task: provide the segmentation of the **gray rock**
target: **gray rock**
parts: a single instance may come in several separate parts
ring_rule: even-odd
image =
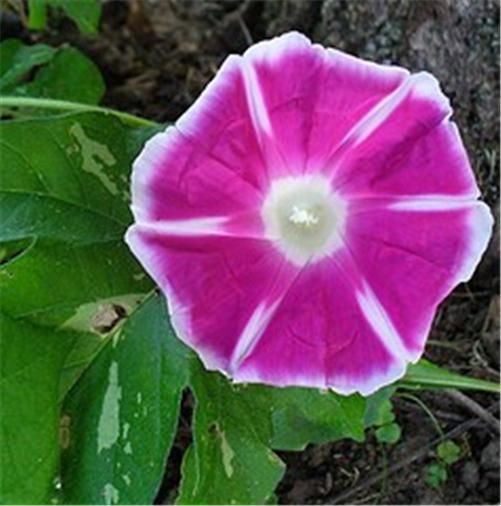
[[[473,461],[467,461],[463,466],[461,473],[462,484],[466,489],[470,490],[474,490],[478,484],[479,478],[479,467],[477,463]]]
[[[483,450],[481,456],[481,466],[484,470],[499,469],[500,465],[500,449],[498,441],[491,441]]]

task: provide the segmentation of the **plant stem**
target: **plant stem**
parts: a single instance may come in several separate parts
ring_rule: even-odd
[[[437,432],[440,437],[444,437],[444,434],[439,422],[433,413],[430,409],[420,398],[411,394],[405,393],[397,393],[396,396],[401,398],[408,399],[413,402],[420,406],[422,410],[426,413],[432,422]]]
[[[403,379],[399,381],[398,386],[403,388],[407,388],[413,390],[420,390],[426,388],[449,388],[480,391],[500,394],[500,384],[484,380],[474,378],[462,377],[458,375],[453,375],[456,377],[443,377],[441,378],[426,374],[408,373]]]
[[[63,111],[86,112],[97,112],[115,116],[131,126],[152,127],[160,125],[153,121],[113,109],[104,107],[91,105],[68,101],[42,98],[7,96],[0,96],[0,107],[28,107],[42,109],[50,109]]]

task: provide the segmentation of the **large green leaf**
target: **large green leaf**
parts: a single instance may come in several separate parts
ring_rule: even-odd
[[[361,441],[364,436],[363,418],[365,410],[365,400],[359,396],[342,397],[333,393],[303,388],[276,388],[254,385],[233,385],[221,374],[205,372],[198,362],[193,363],[190,384],[196,399],[196,405],[193,424],[194,442],[185,455],[182,472],[183,479],[178,502],[182,504],[264,504],[269,500],[283,472],[283,466],[271,449],[298,450],[303,448],[309,443],[320,443],[348,437]]]
[[[58,402],[60,377],[67,357],[78,338],[73,332],[56,331],[16,321],[0,312],[0,497],[0,504],[21,504],[46,503],[54,494],[54,477],[59,465],[59,445],[58,441],[59,421],[59,409]]]
[[[103,95],[105,90],[103,79],[96,65],[77,49],[65,46],[58,49],[42,44],[28,46],[15,39],[10,39],[0,43],[0,93],[3,95],[44,98],[74,101],[89,104],[98,104]],[[40,111],[29,110],[32,114]]]
[[[165,461],[175,434],[182,390],[187,380],[188,373],[186,348],[174,337],[169,327],[165,301],[159,296],[154,296],[141,306],[112,338],[69,395],[63,413],[67,426],[66,450],[63,454],[63,461],[61,481],[64,501],[71,504],[97,504],[101,503],[140,504],[152,503],[164,472]]]
[[[127,296],[123,301],[126,310],[132,308],[151,287],[151,283],[123,243],[123,234],[131,219],[128,204],[128,176],[132,160],[140,147],[140,139],[115,118],[93,113],[81,113],[54,118],[5,122],[0,125],[0,141],[3,173],[0,183],[0,242],[31,238],[32,242],[25,253],[3,266],[0,278],[3,308],[13,317],[28,319],[34,323],[56,326],[63,325],[81,330],[91,330],[92,318],[104,304],[112,304],[113,298]],[[86,323],[77,317],[85,313],[88,317]]]
[[[1,427],[3,436],[0,501],[17,503],[48,502],[52,497],[54,475],[59,457],[57,438],[61,400],[100,350],[151,290],[152,285],[123,242],[123,235],[131,218],[128,206],[128,179],[132,161],[149,132],[140,132],[127,127],[114,117],[93,113],[82,113],[27,121],[8,121],[0,124],[0,139],[2,176],[0,180],[0,273],[1,307],[7,322],[2,328],[2,370]],[[10,448],[19,446],[22,440],[22,449],[9,456]],[[29,388],[39,401],[30,403]]]
[[[59,8],[63,9],[67,16],[71,18],[77,25],[80,31],[85,34],[96,34],[101,13],[101,4],[99,0],[28,0],[29,10],[28,27],[32,29],[44,29],[47,25],[47,11],[48,7]]]
[[[263,388],[252,386],[234,386],[225,378],[219,374],[206,372],[198,361],[193,361],[190,383],[196,402],[193,424],[194,446],[188,450],[183,463],[183,479],[178,504],[264,504],[272,494],[284,471],[284,465],[270,448],[272,433],[271,413],[273,408]]]

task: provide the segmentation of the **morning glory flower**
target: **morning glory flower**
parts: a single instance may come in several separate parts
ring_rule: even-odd
[[[420,359],[438,305],[457,284],[469,280],[488,242],[493,221],[487,206],[478,200],[480,194],[447,99],[433,76],[424,72],[413,74],[402,68],[375,64],[312,43],[300,33],[289,34],[253,45],[241,56],[231,55],[191,108],[172,126],[151,138],[135,161],[132,178],[132,208],[135,220],[125,236],[130,248],[166,295],[173,326],[179,338],[195,350],[207,368],[221,371],[236,382],[259,382],[277,386],[304,386],[367,395],[403,376],[407,365]]]

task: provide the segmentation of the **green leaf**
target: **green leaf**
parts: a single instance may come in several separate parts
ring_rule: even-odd
[[[80,31],[85,34],[93,35],[97,33],[101,12],[101,4],[99,0],[81,0],[77,1],[73,0],[51,0],[51,3],[62,8],[65,12],[77,25]]]
[[[423,388],[452,388],[477,390],[496,393],[500,393],[501,389],[501,385],[497,383],[481,380],[460,375],[439,367],[424,359],[415,364],[409,366],[406,374],[403,379],[398,382],[398,386],[403,387],[416,389]]]
[[[393,406],[390,400],[386,400],[380,403],[380,407],[377,414],[377,418],[374,421],[374,425],[379,426],[383,426],[391,423],[395,420],[395,416],[393,412]]]
[[[185,455],[182,471],[183,478],[178,502],[182,504],[261,504],[272,500],[272,493],[283,472],[282,465],[271,449],[292,450],[302,449],[309,443],[321,443],[346,437],[361,441],[364,437],[363,417],[365,410],[365,400],[359,396],[342,397],[333,393],[304,388],[275,388],[258,385],[233,385],[219,373],[207,373],[197,360],[193,362],[190,386],[195,396],[196,402],[193,426],[194,434],[194,444]]]
[[[78,50],[69,46],[61,49],[55,54],[54,58],[38,71],[33,82],[27,84],[22,90],[22,96],[60,99],[88,104],[98,104],[105,92],[105,85],[100,72],[96,65]]]
[[[363,420],[365,408],[365,400],[359,395],[343,396],[327,391],[321,392],[314,389],[296,388],[273,389],[269,388],[270,402],[273,407],[273,430],[272,447],[281,450],[301,450],[311,443],[323,443],[343,438],[350,438],[361,442],[364,438],[364,427]]]
[[[1,387],[2,433],[2,457],[0,497],[4,503],[48,503],[54,498],[54,482],[59,462],[58,429],[61,400],[94,358],[151,290],[152,285],[123,242],[123,235],[131,218],[128,206],[128,179],[132,161],[142,145],[143,133],[127,127],[114,117],[93,113],[82,113],[51,118],[23,121],[7,121],[0,124],[2,175],[0,179],[0,249],[3,259],[0,266],[1,307],[7,324],[2,324],[2,383]],[[67,417],[63,417],[61,434],[67,434]]]
[[[59,465],[59,445],[58,441],[59,407],[57,403],[60,377],[66,359],[78,337],[75,333],[62,331],[57,332],[13,319],[0,312],[0,427],[0,504],[43,504],[49,501],[55,493],[53,479]]]
[[[29,10],[28,27],[31,29],[44,29],[47,25],[47,7],[63,9],[67,16],[75,22],[82,33],[92,35],[97,33],[101,12],[101,5],[99,0],[28,0]]]
[[[447,465],[451,465],[455,463],[461,459],[461,448],[455,443],[451,440],[447,440],[438,445],[437,450],[437,457],[441,460]]]
[[[13,317],[30,319],[33,323],[55,326],[75,326],[71,319],[85,308],[89,315],[95,316],[100,306],[119,296],[128,296],[124,310],[132,309],[151,288],[151,283],[124,243],[123,235],[131,218],[129,208],[128,175],[132,161],[140,146],[139,139],[117,119],[94,113],[84,113],[38,120],[4,122],[0,127],[3,172],[0,184],[0,242],[30,238],[34,240],[24,253],[5,265],[0,275],[3,308]],[[78,330],[92,328],[92,320],[90,316],[86,324],[78,322]]]
[[[47,24],[47,0],[28,0],[29,13],[27,26],[31,29],[36,30],[40,30],[46,28]]]
[[[169,327],[166,305],[162,297],[154,296],[133,313],[119,330],[109,340],[106,346],[69,395],[62,414],[68,420],[68,435],[63,460],[61,481],[63,501],[70,504],[104,504],[152,504],[163,474],[165,462],[176,431],[182,389],[186,384],[188,372],[186,348],[173,335]]]
[[[78,50],[74,48],[64,46],[58,49],[39,44],[32,46],[25,46],[19,40],[10,39],[0,44],[0,94],[13,96],[45,98],[74,101],[87,104],[98,104],[103,95],[105,88],[103,79],[96,65]],[[35,115],[40,114],[40,110],[31,109],[30,114]]]
[[[37,44],[30,46],[26,46],[16,39],[10,39],[0,43],[0,93],[5,94],[11,93],[15,88],[18,82],[23,78],[34,68],[50,61],[53,57],[57,50],[45,44]]]
[[[436,489],[440,488],[442,484],[446,482],[448,477],[447,470],[443,464],[439,463],[435,463],[427,466],[425,470],[425,483],[430,487]]]
[[[401,430],[400,426],[396,423],[390,423],[380,426],[375,432],[376,439],[381,443],[393,444],[397,443],[400,439],[401,435]]]
[[[183,476],[178,504],[264,504],[271,496],[284,471],[284,465],[270,449],[272,430],[270,411],[271,407],[264,388],[253,386],[233,386],[220,374],[206,372],[198,361],[193,360],[190,385],[196,400],[193,425],[193,445],[185,455],[182,468]]]
[[[393,413],[393,407],[390,399],[396,390],[396,386],[390,386],[381,389],[367,398],[366,401],[366,409],[364,417],[364,426],[367,428],[373,426],[380,426],[394,421],[395,417]]]

